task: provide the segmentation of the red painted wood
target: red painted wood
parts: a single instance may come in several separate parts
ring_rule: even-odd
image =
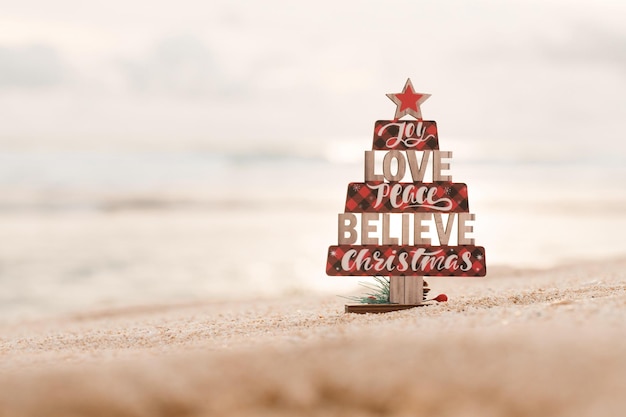
[[[360,213],[365,212],[392,213],[437,212],[435,213],[469,212],[468,191],[465,183],[440,182],[430,183],[370,182],[362,183],[352,182],[348,186],[345,208],[345,212]]]
[[[372,150],[414,150],[418,151],[429,150],[438,150],[439,148],[437,125],[435,121],[415,120],[379,120],[375,122],[373,140]]]
[[[483,247],[470,245],[454,246],[428,246],[424,245],[410,246],[388,245],[337,245],[329,247],[326,271],[329,276],[371,276],[375,275],[398,276],[440,276],[481,277],[486,275],[485,251]]]

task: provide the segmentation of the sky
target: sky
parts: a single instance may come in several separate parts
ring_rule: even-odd
[[[110,0],[106,2],[24,0],[0,2],[0,150],[242,150],[276,148],[312,153],[333,143],[370,139],[374,120],[392,118],[395,108],[384,93],[399,92],[409,76],[418,91],[433,95],[421,108],[425,118],[438,121],[441,138],[476,143],[478,153],[487,150],[512,158],[626,160],[626,24],[626,2],[616,1],[513,0],[509,1],[328,1],[303,2],[280,0],[254,1],[197,1],[157,2],[141,0]]]

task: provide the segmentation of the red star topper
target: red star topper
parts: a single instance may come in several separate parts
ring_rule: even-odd
[[[386,94],[386,96],[392,100],[397,106],[395,115],[395,119],[398,119],[405,115],[410,115],[419,120],[422,120],[420,105],[432,95],[428,94],[416,93],[409,77],[401,93],[394,93]]]

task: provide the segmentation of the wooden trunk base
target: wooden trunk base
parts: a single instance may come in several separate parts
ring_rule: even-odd
[[[352,305],[345,305],[345,313],[355,313],[359,314],[372,313],[383,313],[408,309],[423,306],[428,304],[356,304]]]

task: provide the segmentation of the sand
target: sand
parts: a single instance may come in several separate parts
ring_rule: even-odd
[[[445,292],[451,301],[426,307],[380,315],[343,314],[343,298],[314,296],[234,302],[144,306],[96,311],[0,325],[0,416],[290,416],[504,416],[615,416],[626,415],[626,257],[608,261],[580,263],[547,270],[492,270],[486,279],[430,279],[433,294]]]

